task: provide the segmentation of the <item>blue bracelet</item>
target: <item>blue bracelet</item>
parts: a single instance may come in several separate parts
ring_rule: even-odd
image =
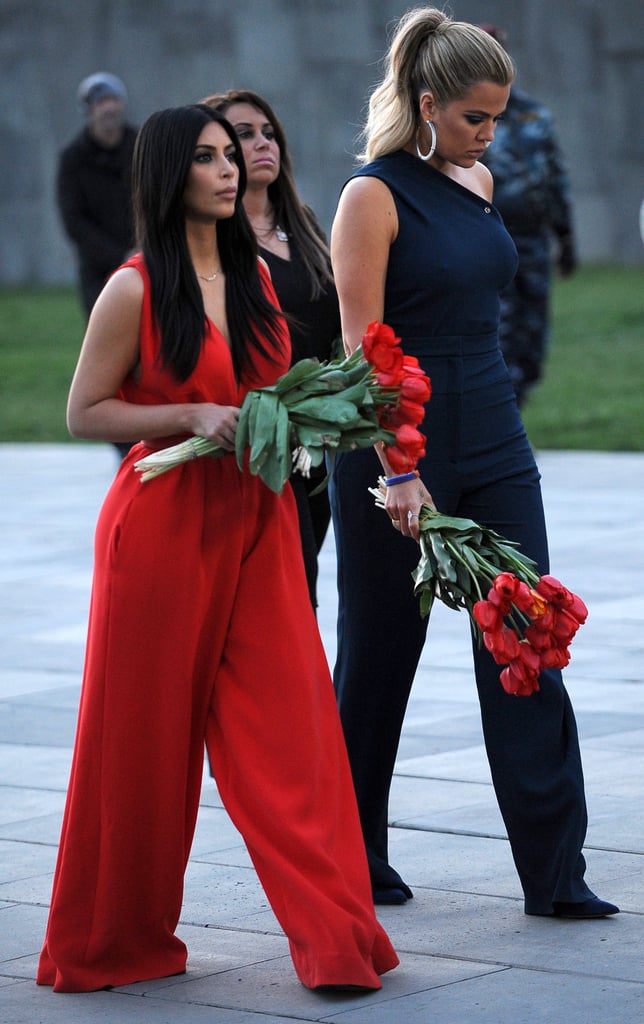
[[[419,475],[416,471],[413,471],[408,473],[390,477],[385,479],[385,485],[388,487],[413,480]]]

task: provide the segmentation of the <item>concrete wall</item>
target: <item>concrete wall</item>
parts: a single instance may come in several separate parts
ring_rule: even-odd
[[[414,3],[355,0],[117,0],[0,0],[0,283],[56,283],[74,280],[73,252],[62,233],[53,197],[57,152],[81,126],[74,93],[81,78],[97,70],[110,70],[124,78],[130,93],[130,119],[137,124],[157,108],[195,101],[206,93],[234,86],[257,89],[269,98],[285,126],[294,157],[299,187],[328,230],[340,187],[352,169],[355,140],[370,87],[380,76],[379,61],[386,48],[388,25]],[[463,20],[496,22],[510,33],[509,47],[518,64],[520,85],[546,102],[554,111],[563,148],[570,165],[581,255],[584,260],[643,261],[644,253],[638,226],[639,207],[644,196],[644,136],[641,111],[644,81],[644,15],[641,0],[469,0],[451,0],[452,15]]]

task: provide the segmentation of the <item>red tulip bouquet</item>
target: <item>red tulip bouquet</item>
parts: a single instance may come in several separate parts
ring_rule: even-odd
[[[413,575],[415,593],[419,596],[421,614],[428,617],[436,597],[452,609],[464,608],[469,614],[472,629],[492,655],[497,664],[506,666],[500,674],[501,685],[509,694],[526,696],[539,689],[538,676],[543,668],[564,668],[570,660],[569,646],[580,625],[585,622],[588,612],[583,601],[551,575],[539,576],[534,562],[519,551],[518,545],[472,520],[442,515],[428,505],[422,505],[419,516],[421,558]],[[382,477],[377,488],[371,489],[378,504],[383,507],[386,489]]]
[[[423,403],[430,397],[430,382],[414,357],[405,356],[400,347],[400,340],[388,326],[375,322],[369,325],[360,347],[347,357],[322,364],[311,358],[297,363],[273,385],[249,391],[241,407],[236,440],[236,458],[241,469],[247,447],[250,472],[261,478],[276,493],[280,492],[295,466],[321,465],[326,453],[371,446],[378,441],[385,443],[388,460],[397,473],[413,468],[424,453],[424,436],[416,429],[424,414]],[[150,454],[136,462],[135,468],[146,481],[194,458],[205,456],[220,457],[226,451],[214,442],[200,437],[193,437],[184,442]]]

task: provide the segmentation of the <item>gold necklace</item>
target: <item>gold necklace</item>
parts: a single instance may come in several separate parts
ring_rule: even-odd
[[[197,275],[200,279],[206,282],[213,282],[216,278],[220,272],[220,268],[214,272],[211,276],[205,276],[198,274]]]

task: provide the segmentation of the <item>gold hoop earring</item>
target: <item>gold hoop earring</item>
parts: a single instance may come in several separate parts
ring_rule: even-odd
[[[431,159],[434,154],[436,147],[437,139],[435,126],[431,120],[425,121],[431,133],[431,143],[429,151],[425,155],[421,152],[418,141],[418,130],[417,130],[415,143],[418,157],[425,162]]]

